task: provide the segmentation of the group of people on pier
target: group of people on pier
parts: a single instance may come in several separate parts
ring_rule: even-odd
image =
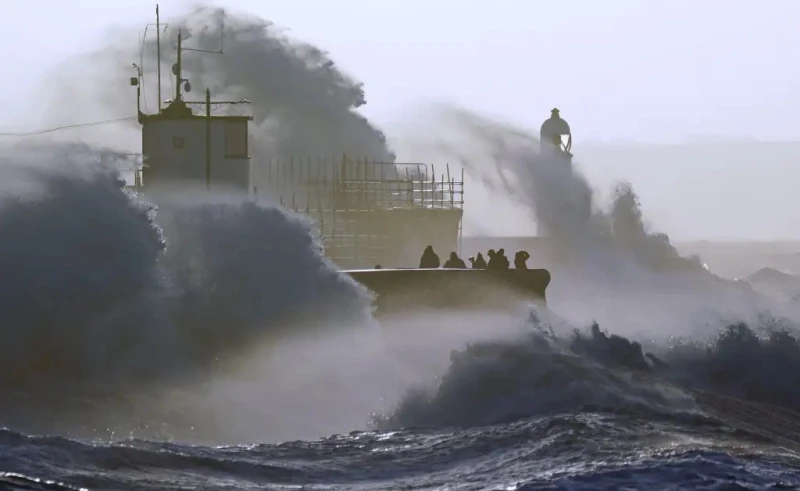
[[[510,264],[503,248],[496,250],[490,249],[487,254],[489,258],[488,263],[480,251],[476,256],[468,258],[471,269],[480,269],[499,270],[510,269]],[[419,268],[426,269],[435,269],[441,266],[440,260],[433,247],[429,245],[425,249],[421,257]],[[444,263],[443,267],[449,269],[467,269],[466,263],[459,257],[456,252],[451,252],[448,260]],[[527,251],[521,250],[515,254],[514,261],[514,269],[527,269],[527,260],[531,257]]]

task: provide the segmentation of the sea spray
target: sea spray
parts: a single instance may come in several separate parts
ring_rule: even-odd
[[[563,320],[554,332],[533,316],[528,331],[512,339],[474,342],[452,353],[450,366],[436,382],[411,388],[394,410],[376,417],[372,423],[379,429],[392,429],[407,427],[467,427],[491,425],[535,417],[570,414],[575,412],[646,413],[652,418],[708,418],[694,401],[696,389],[743,400],[770,404],[800,412],[800,394],[797,390],[800,353],[800,329],[785,319],[765,317],[752,327],[741,323],[731,324],[706,341],[687,339],[674,344],[648,343],[646,349],[637,341],[605,332],[597,325],[570,328]]]
[[[212,197],[172,195],[168,197],[153,197],[159,205],[159,218],[168,239],[163,265],[176,285],[178,325],[187,326],[187,344],[194,345],[210,340],[210,344],[198,348],[202,351],[214,351],[229,343],[236,345],[245,340],[279,330],[287,321],[288,327],[302,316],[305,322],[312,323],[319,319],[332,319],[345,323],[363,322],[369,318],[369,292],[341,272],[323,255],[321,244],[311,231],[312,225],[309,220],[272,205],[258,203],[247,199],[225,196]]]
[[[548,292],[548,303],[555,310],[575,322],[585,323],[595,319],[624,333],[665,338],[679,333],[685,334],[707,324],[711,333],[723,326],[719,319],[751,320],[768,307],[766,301],[746,286],[715,277],[696,257],[683,258],[670,243],[668,236],[653,231],[644,217],[638,198],[631,183],[619,183],[612,191],[612,203],[605,207],[597,200],[595,191],[581,172],[575,156],[575,162],[540,154],[539,140],[527,130],[456,107],[437,105],[415,116],[427,122],[425,136],[412,135],[410,139],[416,151],[434,153],[466,168],[471,179],[477,180],[496,194],[509,197],[527,212],[542,234],[542,251],[532,250],[530,263],[549,268],[554,278]]]
[[[3,383],[28,385],[46,379],[79,379],[88,382],[98,377],[119,381],[123,369],[128,375],[148,372],[150,367],[168,364],[171,355],[162,348],[171,331],[167,318],[159,316],[158,283],[154,266],[164,246],[160,231],[153,223],[150,207],[133,199],[122,190],[123,184],[114,170],[101,164],[85,146],[60,146],[8,156],[3,160],[2,171],[8,177],[0,203],[0,251],[1,342]]]
[[[614,188],[612,205],[608,211],[603,210],[597,202],[594,190],[572,162],[555,156],[539,153],[539,140],[525,130],[500,121],[492,120],[466,110],[440,105],[432,114],[447,129],[443,133],[447,139],[438,141],[436,136],[431,137],[430,145],[457,158],[479,180],[500,192],[505,193],[529,211],[531,219],[536,222],[542,235],[573,252],[568,258],[586,265],[606,262],[621,274],[630,275],[633,267],[645,271],[661,270],[661,263],[671,262],[672,267],[691,267],[694,263],[679,256],[663,234],[655,234],[648,230],[643,219],[639,201],[630,183],[623,183]]]
[[[154,389],[207,372],[251,343],[293,335],[293,322],[302,320],[302,327],[322,329],[370,320],[368,292],[341,274],[325,259],[306,222],[279,208],[234,197],[163,200],[157,213],[147,203],[125,191],[116,170],[98,162],[86,147],[56,146],[28,156],[7,155],[0,171],[18,178],[20,188],[5,180],[0,203],[0,272],[0,327],[1,390],[26,396],[10,398],[3,405],[3,414],[24,414],[29,401],[36,406],[66,409],[77,398],[100,401],[146,387]]]
[[[162,90],[168,94],[170,67],[175,61],[175,49],[165,49],[166,44],[174,43],[181,28],[185,48],[216,50],[224,43],[224,55],[210,55],[187,51],[182,58],[183,75],[196,88],[209,87],[215,100],[248,100],[250,104],[222,107],[215,115],[244,108],[252,115],[250,149],[255,163],[263,166],[275,158],[325,158],[344,154],[386,162],[394,160],[394,154],[388,145],[384,134],[356,110],[367,102],[363,85],[339,67],[323,49],[287,35],[283,29],[262,18],[206,5],[201,5],[180,14],[162,18],[162,25],[169,24],[162,36]],[[54,89],[48,86],[49,99],[46,114],[55,124],[62,124],[68,116],[71,123],[76,110],[100,119],[117,117],[121,114],[136,114],[128,82],[131,62],[139,63],[141,48],[144,58],[143,111],[154,112],[157,105],[156,35],[151,29],[141,47],[130,41],[137,38],[125,29],[111,29],[103,43],[90,53],[77,56],[55,69],[53,75],[64,82]],[[103,143],[91,135],[102,135],[127,148],[139,139],[136,132],[105,134],[106,128],[83,132],[79,135],[94,143]]]
[[[693,410],[694,406],[690,397],[646,374],[635,375],[625,370],[630,357],[620,349],[615,353],[608,353],[605,359],[583,355],[569,343],[570,335],[563,337],[548,334],[543,330],[532,325],[529,330],[512,339],[475,342],[451,353],[451,365],[436,384],[412,388],[393,411],[375,418],[374,423],[380,429],[393,429],[407,427],[468,427],[498,424],[525,418],[553,415],[600,408],[607,411],[641,409],[664,412]],[[593,338],[598,349],[607,350],[606,339]]]

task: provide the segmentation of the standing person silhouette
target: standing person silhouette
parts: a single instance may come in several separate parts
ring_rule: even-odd
[[[420,268],[427,269],[434,269],[439,268],[440,264],[440,260],[438,256],[434,251],[432,246],[428,245],[425,249],[421,257],[420,262]]]

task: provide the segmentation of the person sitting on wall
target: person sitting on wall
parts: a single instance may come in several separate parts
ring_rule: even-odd
[[[502,260],[494,249],[490,249],[488,252],[489,260],[487,264],[487,269],[494,270],[502,269]]]
[[[494,254],[490,260],[488,265],[488,269],[509,269],[509,263],[508,259],[505,255],[503,248],[499,248]]]
[[[523,270],[528,270],[527,266],[526,261],[531,257],[527,251],[521,250],[515,254],[514,264],[516,269]]]
[[[475,261],[470,261],[473,269],[485,269],[487,268],[487,264],[481,252],[479,252],[474,260]]]
[[[456,252],[451,252],[449,259],[444,263],[444,268],[455,269],[466,269],[466,265],[463,260],[459,258]]]
[[[428,245],[425,249],[421,257],[420,264],[419,268],[430,269],[434,269],[439,268],[440,264],[440,260],[438,256],[434,251],[432,246]]]
[[[499,251],[501,254],[503,261],[504,270],[505,269],[509,269],[510,265],[510,261],[509,260],[505,254],[504,249],[500,249]]]

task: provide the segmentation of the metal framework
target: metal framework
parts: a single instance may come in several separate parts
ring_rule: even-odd
[[[455,177],[448,164],[444,166],[444,172],[437,176],[435,166],[418,163],[398,163],[349,158],[344,155],[338,158],[318,159],[276,159],[261,165],[254,165],[252,170],[253,194],[278,202],[286,208],[306,215],[316,223],[327,256],[342,267],[370,267],[385,261],[396,262],[399,253],[396,241],[409,238],[401,235],[404,226],[420,233],[420,240],[427,239],[425,243],[446,243],[454,250],[460,250],[464,196],[463,170]],[[449,234],[452,240],[444,240]]]
[[[278,199],[282,204],[296,211],[319,209],[333,209],[358,210],[427,208],[432,209],[461,209],[463,205],[463,169],[458,178],[451,174],[449,165],[445,165],[445,172],[437,178],[434,166],[420,163],[396,163],[356,159],[351,160],[344,156],[340,158],[318,159],[275,159],[263,165],[254,165],[252,171],[253,193]]]

